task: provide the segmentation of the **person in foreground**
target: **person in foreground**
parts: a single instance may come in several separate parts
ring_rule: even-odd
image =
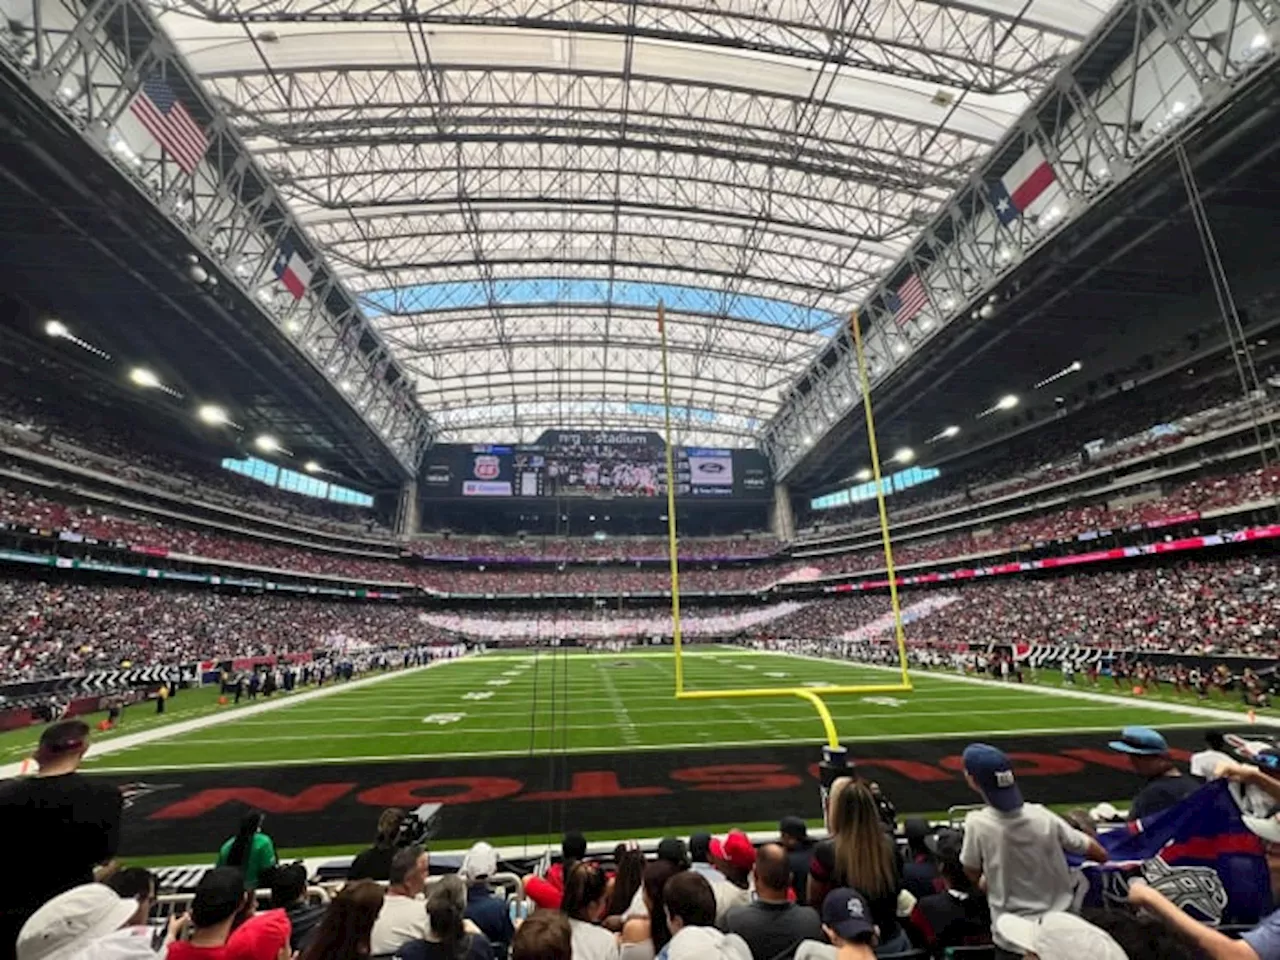
[[[482,934],[469,932],[463,923],[467,904],[466,884],[457,875],[447,875],[432,887],[426,902],[426,915],[429,921],[426,937],[406,943],[395,952],[398,960],[493,960],[494,955],[491,944]]]
[[[622,931],[620,952],[621,960],[653,960],[657,953],[662,950],[672,937],[666,923],[666,916],[663,894],[667,881],[681,870],[680,866],[668,860],[659,859],[645,866],[641,891],[643,897],[645,912],[626,921]]]
[[[1128,955],[1108,933],[1077,916],[1063,912],[1051,912],[1034,920],[1010,914],[1003,915],[997,923],[997,931],[1003,940],[1014,945],[1023,957],[1033,960],[1076,960],[1086,957],[1090,960],[1128,960]]]
[[[290,945],[296,952],[303,948],[313,930],[317,927],[325,912],[324,905],[307,903],[307,876],[305,867],[300,862],[281,866],[270,872],[271,907],[284,910],[290,921],[291,927]]]
[[[1077,830],[1043,806],[1024,802],[1009,758],[995,746],[972,743],[962,755],[967,783],[987,801],[985,806],[966,815],[960,861],[973,883],[981,889],[985,882],[992,919],[997,960],[1010,960],[1024,956],[1017,945],[1003,938],[998,922],[1006,914],[1032,919],[1071,908],[1074,886],[1064,853],[1072,853],[1103,863],[1109,855],[1097,840]]]
[[[180,937],[168,946],[166,960],[288,960],[292,953],[289,943],[291,926],[284,910],[272,910],[254,915],[255,904],[253,891],[246,891],[243,876],[237,868],[220,866],[207,872],[198,883],[189,913],[184,915],[175,932]]]
[[[382,888],[374,881],[363,880],[348,883],[329,904],[325,914],[301,955],[301,960],[361,960],[371,955],[370,940],[373,927],[383,903],[384,896]]]
[[[589,861],[578,861],[564,874],[564,888],[560,910],[568,919],[572,931],[573,955],[580,960],[616,960],[619,954],[619,946],[613,934],[599,925],[604,918],[608,893],[608,877],[599,864]]]
[[[705,878],[692,871],[684,870],[672,877],[664,886],[663,899],[671,939],[658,955],[658,960],[707,960],[712,957],[727,960],[751,960],[751,952],[743,939],[735,934],[725,934],[713,926],[716,914],[716,900],[711,886]]]
[[[833,784],[828,804],[828,820],[833,835],[814,847],[808,883],[808,903],[816,908],[825,903],[826,894],[833,888],[851,887],[862,893],[872,910],[872,920],[878,931],[878,953],[889,954],[910,949],[910,940],[897,918],[898,898],[902,888],[896,851],[892,840],[886,832],[875,795],[866,783],[845,778]]]
[[[57,895],[42,906],[27,920],[16,940],[17,960],[157,960],[151,947],[152,932],[144,920],[138,921],[139,901],[131,897],[125,898],[103,884],[86,884]]]
[[[1151,914],[1182,938],[1196,947],[1212,960],[1280,960],[1280,911],[1273,912],[1262,920],[1255,928],[1242,934],[1239,939],[1234,939],[1193,918],[1157,890],[1142,882],[1136,881],[1130,884],[1128,898],[1130,904]]]
[[[1160,733],[1148,727],[1133,726],[1122,729],[1120,739],[1108,743],[1111,750],[1127,755],[1133,770],[1147,782],[1133,800],[1127,818],[1132,821],[1144,818],[1169,808],[1197,791],[1203,784],[1202,780],[1182,774],[1174,762],[1165,739]]]
[[[385,898],[371,934],[371,949],[374,954],[392,953],[407,942],[425,938],[428,931],[428,923],[422,896],[429,870],[429,855],[420,846],[414,845],[398,850],[392,860]]]
[[[221,848],[215,866],[237,868],[243,873],[246,888],[251,891],[256,890],[263,874],[277,863],[277,855],[271,838],[261,830],[266,816],[259,811],[253,811],[242,818],[236,835],[225,842]]]
[[[0,960],[13,958],[15,941],[26,920],[54,895],[94,880],[94,867],[111,859],[118,848],[123,799],[117,786],[78,774],[77,770],[89,746],[89,726],[78,719],[53,723],[42,732],[34,757],[39,769],[37,776],[12,779],[0,785],[0,819],[8,835],[39,845],[39,854],[24,858],[21,870],[9,870],[0,884]]]
[[[831,944],[810,940],[803,942],[795,953],[795,960],[869,960],[875,960],[878,931],[873,919],[871,905],[863,895],[852,888],[842,887],[831,890],[823,900],[821,918],[824,931]]]
[[[515,934],[511,946],[510,960],[572,960],[572,934],[568,920],[564,915],[552,910],[538,910],[525,920]]]
[[[806,940],[821,940],[823,935],[821,922],[816,911],[810,907],[789,902],[791,871],[787,852],[779,843],[763,845],[758,851],[753,869],[756,897],[755,902],[730,909],[721,926],[726,932],[741,935],[756,960],[790,960],[799,944]]]

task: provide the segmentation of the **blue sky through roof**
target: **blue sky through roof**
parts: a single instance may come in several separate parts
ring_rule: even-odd
[[[495,301],[507,305],[554,303],[602,303],[611,299],[615,305],[654,308],[661,298],[671,310],[733,317],[791,329],[797,329],[830,335],[840,324],[840,318],[829,311],[774,299],[726,292],[718,289],[659,283],[614,281],[610,299],[607,279],[524,278],[495,281]],[[366,292],[361,298],[371,314],[437,311],[480,306],[489,302],[485,284],[479,281],[464,281],[393,288]]]

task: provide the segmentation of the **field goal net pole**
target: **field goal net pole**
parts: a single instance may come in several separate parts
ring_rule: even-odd
[[[836,724],[823,697],[833,695],[858,695],[907,692],[912,689],[908,672],[904,631],[893,563],[891,543],[879,463],[866,363],[856,312],[851,317],[850,324],[857,357],[857,365],[862,391],[879,515],[901,671],[901,682],[892,684],[852,685],[835,685],[811,688],[789,687],[712,690],[685,690],[680,601],[674,458],[671,428],[671,401],[668,350],[664,302],[658,301],[657,320],[660,343],[665,435],[668,537],[675,674],[675,697],[679,700],[705,700],[793,697],[808,701],[818,713],[827,743],[824,753],[824,782],[846,768],[845,750],[840,744]]]

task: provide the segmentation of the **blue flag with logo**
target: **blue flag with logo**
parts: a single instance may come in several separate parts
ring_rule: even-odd
[[[1210,924],[1254,924],[1273,910],[1270,876],[1263,841],[1248,829],[1226,781],[1214,781],[1174,806],[1123,829],[1101,835],[1099,839],[1110,855],[1110,862],[1103,865],[1084,864],[1076,906],[1100,906],[1126,898],[1130,881],[1141,878],[1195,918]]]

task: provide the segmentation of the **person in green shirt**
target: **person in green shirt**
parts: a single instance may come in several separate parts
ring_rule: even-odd
[[[259,811],[252,811],[242,819],[236,835],[225,842],[221,848],[216,863],[218,867],[229,866],[239,868],[244,875],[245,889],[251,891],[257,889],[263,873],[277,864],[277,856],[272,839],[261,831],[265,815]]]

